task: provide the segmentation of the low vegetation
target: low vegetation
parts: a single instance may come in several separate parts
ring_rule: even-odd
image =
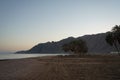
[[[85,41],[81,39],[77,39],[79,40],[75,40],[67,44],[64,44],[63,46],[63,50],[66,52],[71,52],[75,54],[80,55],[80,56],[85,54],[86,52],[87,54],[88,48]]]

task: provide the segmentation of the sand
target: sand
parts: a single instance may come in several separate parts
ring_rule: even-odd
[[[42,57],[38,58],[38,57],[36,58],[21,59],[9,60],[1,60],[0,63],[0,80],[120,80],[120,57],[80,57],[82,58],[76,57],[78,58],[70,57]]]

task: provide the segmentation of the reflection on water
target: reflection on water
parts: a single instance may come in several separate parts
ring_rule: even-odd
[[[64,55],[66,54],[62,54],[58,53],[59,54],[0,54],[0,60],[7,59],[19,59],[23,58],[36,57],[49,56]]]

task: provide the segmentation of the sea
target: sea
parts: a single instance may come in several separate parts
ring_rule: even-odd
[[[19,54],[11,53],[0,53],[0,60],[12,59],[16,59],[29,58],[38,57],[49,56],[53,56],[62,55],[66,55],[68,54],[60,53],[55,53],[57,54],[53,53],[55,54],[49,53],[50,54],[46,53],[48,54],[42,53],[44,54],[40,53],[28,54],[27,53],[23,54]]]

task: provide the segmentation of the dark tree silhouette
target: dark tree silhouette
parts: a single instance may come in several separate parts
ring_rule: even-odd
[[[106,37],[106,41],[109,45],[113,46],[114,39],[113,38],[113,34],[110,32],[108,32],[108,35]]]
[[[109,45],[111,45],[111,46],[115,47],[116,50],[118,51],[119,54],[120,49],[119,49],[120,48],[120,25],[119,26],[117,25],[113,27],[113,29],[111,30],[111,32],[108,32],[107,36],[106,36],[106,41]],[[119,55],[120,55],[120,54]]]
[[[120,24],[119,26],[117,25],[114,27],[113,27],[112,31],[115,37],[116,43],[117,41],[120,46]]]
[[[72,52],[79,55],[84,55],[86,52],[87,54],[88,48],[86,44],[86,42],[81,39],[78,40],[75,40],[67,44],[65,44],[62,46],[64,51],[67,52]]]

